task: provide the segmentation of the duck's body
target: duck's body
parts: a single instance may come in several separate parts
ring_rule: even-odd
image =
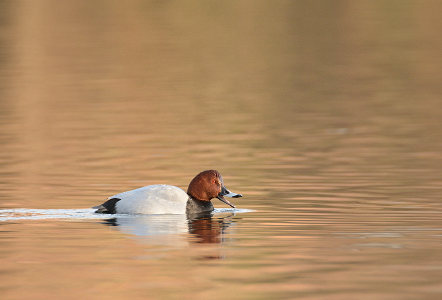
[[[98,213],[104,213],[111,214],[115,213],[124,214],[177,214],[192,213],[209,212],[214,209],[210,200],[216,197],[231,206],[235,207],[227,200],[222,196],[235,197],[241,197],[241,194],[230,193],[224,186],[221,175],[216,170],[209,170],[200,173],[190,183],[187,193],[175,186],[167,185],[151,185],[117,194],[108,198],[106,202],[96,207]]]
[[[187,202],[189,197],[183,190],[177,187],[169,185],[151,185],[128,191],[109,197],[109,199],[121,199],[115,204],[117,213],[134,214],[181,214],[185,211]]]

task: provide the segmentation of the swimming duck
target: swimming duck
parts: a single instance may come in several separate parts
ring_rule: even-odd
[[[96,213],[113,214],[165,214],[204,213],[213,211],[214,209],[211,199],[217,198],[233,208],[236,207],[229,201],[223,197],[239,198],[243,195],[230,192],[224,185],[223,178],[219,172],[215,170],[207,170],[200,173],[193,178],[188,187],[187,193],[177,187],[169,185],[151,185],[128,191],[109,197],[107,201],[100,205],[95,207]]]

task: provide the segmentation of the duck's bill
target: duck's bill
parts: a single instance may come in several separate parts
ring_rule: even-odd
[[[234,198],[238,198],[243,196],[241,194],[237,194],[229,191],[223,186],[221,191],[218,195],[217,198],[221,201],[230,206],[233,208],[235,208],[235,206],[228,200],[224,198],[224,196],[227,197]]]
[[[242,194],[232,193],[234,192],[229,192],[228,194],[224,195],[225,197],[236,198],[242,197]]]

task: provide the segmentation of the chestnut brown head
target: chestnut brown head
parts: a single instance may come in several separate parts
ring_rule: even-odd
[[[214,198],[217,198],[223,202],[235,208],[235,206],[223,197],[224,196],[236,198],[238,197],[242,197],[242,195],[229,192],[224,185],[223,180],[221,175],[218,171],[214,170],[207,170],[200,173],[193,178],[188,187],[187,194],[194,199],[202,201],[209,201]]]

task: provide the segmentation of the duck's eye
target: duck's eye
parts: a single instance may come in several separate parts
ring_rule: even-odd
[[[214,185],[215,184],[218,184],[217,180],[213,180]]]

